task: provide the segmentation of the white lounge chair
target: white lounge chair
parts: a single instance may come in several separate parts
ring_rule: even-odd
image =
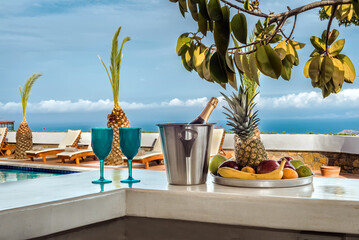
[[[224,129],[213,129],[211,146],[210,153],[210,155],[211,157],[217,154],[219,154],[226,155],[222,147],[224,141],[225,133]]]
[[[46,156],[53,155],[55,155],[61,152],[64,152],[66,147],[72,147],[76,146],[80,138],[81,134],[81,130],[68,130],[67,134],[58,146],[57,148],[46,148],[38,151],[32,150],[26,151],[26,154],[33,162],[34,158],[41,157],[42,157],[44,163],[46,163]]]
[[[83,159],[84,157],[91,156],[95,156],[95,154],[93,152],[91,145],[91,143],[90,142],[87,149],[75,149],[72,151],[66,151],[57,154],[57,157],[62,160],[62,163],[65,163],[66,160],[75,160],[77,166],[78,165],[80,164],[80,159]]]
[[[160,136],[159,134],[154,143],[151,151],[147,152],[144,154],[139,156],[135,156],[133,160],[133,163],[144,163],[145,165],[145,169],[149,169],[149,162],[152,161],[156,161],[158,162],[163,159],[162,149],[161,145]],[[123,157],[124,161],[127,162],[127,166],[128,166],[128,162],[126,157]]]
[[[14,145],[8,144],[6,141],[6,136],[8,131],[7,127],[3,127],[1,128],[0,129],[0,155],[4,156],[9,155],[11,154],[11,150],[16,148],[16,146]]]

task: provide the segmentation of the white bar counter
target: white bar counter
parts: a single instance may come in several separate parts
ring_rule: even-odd
[[[313,184],[301,187],[270,189],[238,188],[212,184],[210,175],[206,184],[190,186],[177,186],[167,184],[166,174],[162,171],[156,171],[134,170],[133,176],[142,182],[131,185],[120,183],[120,179],[125,179],[128,173],[127,169],[106,169],[104,176],[114,182],[100,186],[90,182],[99,178],[99,171],[87,172],[6,183],[0,184],[0,239],[24,239],[37,237],[116,218],[127,216],[134,216],[192,221],[295,230],[359,234],[359,180],[347,179],[315,178]]]

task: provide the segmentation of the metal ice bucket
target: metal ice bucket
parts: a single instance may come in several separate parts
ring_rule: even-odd
[[[168,181],[170,184],[181,185],[189,185],[202,184],[206,182],[208,170],[208,164],[210,155],[210,151],[213,127],[214,124],[209,123],[207,124],[196,124],[174,123],[172,124],[158,124],[160,132],[163,153]]]

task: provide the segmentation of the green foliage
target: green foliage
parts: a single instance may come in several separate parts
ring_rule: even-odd
[[[111,84],[112,90],[113,92],[114,106],[117,107],[119,106],[119,83],[120,69],[123,56],[122,55],[123,47],[126,42],[130,40],[130,37],[125,37],[122,42],[120,49],[118,49],[118,40],[119,34],[121,30],[120,26],[115,33],[112,41],[111,58],[111,64],[109,67],[110,71],[108,71],[108,69],[100,57],[99,58],[101,62],[105,69]]]
[[[297,19],[297,15],[310,9],[300,8],[292,9],[299,12],[288,17],[286,13],[276,14],[272,13],[266,14],[259,10],[259,0],[238,1],[239,11],[231,15],[229,5],[223,5],[224,0],[169,0],[178,4],[179,10],[184,17],[189,8],[191,16],[198,24],[198,30],[193,33],[184,33],[177,39],[176,54],[181,57],[182,63],[186,70],[191,71],[195,70],[200,77],[210,82],[214,82],[225,88],[227,83],[236,90],[237,88],[236,72],[247,77],[241,78],[259,85],[259,72],[274,79],[280,78],[290,81],[293,67],[299,65],[298,50],[303,48],[305,44],[294,41],[292,37]],[[355,76],[355,69],[350,59],[341,53],[345,43],[344,39],[337,40],[339,34],[339,30],[333,29],[327,34],[326,30],[320,36],[313,36],[309,39],[314,48],[310,58],[304,66],[303,73],[306,78],[311,78],[311,83],[313,87],[321,88],[324,98],[332,93],[338,93],[341,89],[344,82],[353,83]],[[349,25],[353,23],[357,25],[358,21],[359,5],[358,0],[352,0],[352,4],[345,4],[335,3],[322,7],[319,13],[322,20],[331,18],[331,14],[341,24]],[[262,17],[255,23],[254,37],[248,41],[246,14]],[[285,34],[282,27],[295,15],[295,20],[292,31]],[[212,44],[209,48],[202,41],[204,37],[213,37]],[[332,18],[326,27],[330,29]],[[231,38],[234,46],[230,47]]]
[[[22,105],[22,108],[23,120],[25,120],[25,116],[27,105],[28,100],[31,92],[31,90],[35,82],[42,74],[34,73],[28,78],[22,90],[21,86],[19,86],[20,93]]]
[[[321,38],[314,36],[311,37],[311,43],[315,49],[311,55],[311,57],[305,65],[304,68],[303,73],[306,78],[311,78],[312,86],[315,87],[321,88],[323,97],[327,97],[332,93],[338,93],[341,89],[344,82],[353,83],[355,76],[355,69],[350,59],[345,55],[340,53],[344,47],[345,41],[344,39],[336,40],[339,34],[338,30],[334,29],[328,34],[328,42],[327,39],[327,31],[323,31]],[[327,41],[328,45],[325,45]]]

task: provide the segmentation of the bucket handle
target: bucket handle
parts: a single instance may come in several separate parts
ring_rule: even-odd
[[[190,129],[185,129],[179,133],[179,137],[183,145],[185,152],[185,156],[189,158],[191,153],[192,147],[198,135],[198,132],[196,130]],[[190,132],[192,137],[191,139],[185,139],[185,136],[186,132]]]

